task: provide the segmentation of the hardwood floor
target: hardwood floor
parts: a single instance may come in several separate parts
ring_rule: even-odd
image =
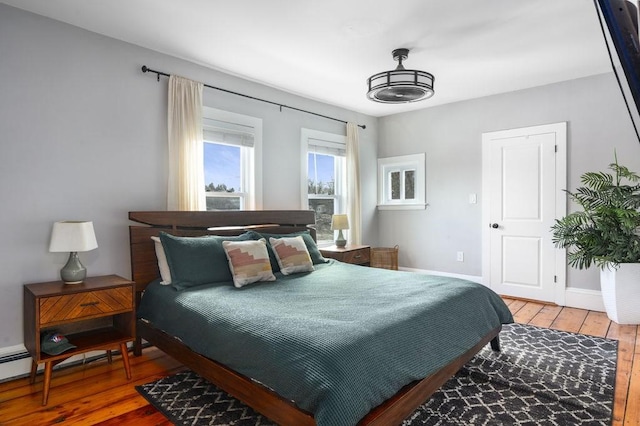
[[[134,424],[142,426],[149,425],[171,425],[169,421],[138,394],[134,387],[178,371],[184,368],[155,348],[146,348],[141,357],[131,357],[132,380],[127,382],[120,358],[116,357],[111,365],[104,358],[85,365],[75,366],[54,371],[48,405],[41,406],[42,375],[38,375],[35,385],[29,385],[28,378],[21,378],[0,384],[0,425],[41,425],[62,424],[99,425],[105,426]],[[619,325],[608,320],[604,313],[575,309],[505,298],[517,322],[521,323],[615,339],[619,341],[619,347],[613,421],[614,426],[640,425],[640,327]]]

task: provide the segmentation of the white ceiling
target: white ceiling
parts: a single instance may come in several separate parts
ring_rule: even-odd
[[[593,1],[585,0],[281,0],[0,0],[4,3],[99,33],[303,96],[375,116],[380,116],[609,72],[610,68]],[[435,75],[435,95],[430,99],[412,104],[388,105],[371,102],[366,97],[366,80],[371,74],[396,68],[390,51],[402,47],[411,49],[405,68],[427,71]],[[216,86],[215,81],[204,82]]]

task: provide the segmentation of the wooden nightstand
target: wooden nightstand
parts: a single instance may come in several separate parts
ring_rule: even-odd
[[[346,247],[340,248],[333,246],[320,248],[321,255],[326,258],[331,258],[342,262],[366,266],[369,266],[370,258],[370,246],[366,245],[353,245],[347,244]]]
[[[115,275],[86,278],[82,284],[66,285],[60,281],[24,285],[24,344],[32,358],[30,382],[34,384],[38,363],[45,363],[43,394],[42,405],[47,404],[53,366],[72,356],[94,350],[106,350],[110,362],[112,349],[120,348],[127,379],[132,378],[126,343],[135,339],[135,283]],[[41,351],[41,337],[53,330],[60,332],[76,347],[57,355],[50,355]]]

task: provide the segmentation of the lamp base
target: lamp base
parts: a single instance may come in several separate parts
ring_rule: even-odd
[[[86,277],[86,269],[81,263],[78,256],[77,252],[71,252],[68,260],[64,267],[60,270],[60,275],[63,282],[68,285],[81,284]]]
[[[335,239],[335,243],[336,247],[340,248],[344,248],[345,247],[347,242],[341,230],[340,229],[336,241]]]

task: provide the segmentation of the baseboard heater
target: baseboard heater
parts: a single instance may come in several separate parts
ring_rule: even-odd
[[[25,351],[19,353],[1,356],[0,357],[0,365],[5,363],[12,362],[27,358],[30,358],[29,352]]]
[[[103,353],[89,357],[66,363],[62,363],[54,366],[54,370],[75,366],[77,365],[90,363],[107,357],[105,350]],[[18,353],[0,356],[0,365],[31,358],[30,354],[26,351]],[[0,379],[0,383],[11,381],[29,376],[30,372],[26,371],[27,372],[19,373],[14,376]],[[152,346],[147,342],[142,342],[142,349]],[[112,355],[120,355],[120,350],[112,350]],[[39,372],[44,370],[40,368],[38,372]]]

